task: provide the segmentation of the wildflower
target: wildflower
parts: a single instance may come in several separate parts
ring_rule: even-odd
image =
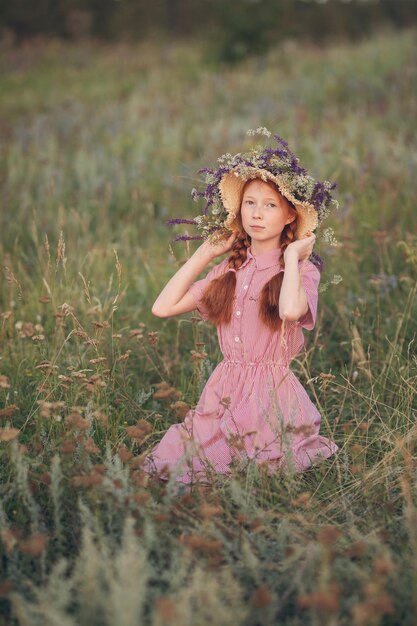
[[[159,388],[153,395],[153,399],[164,399],[172,397],[180,397],[181,393],[164,381],[155,385]]]
[[[133,337],[137,337],[138,339],[142,339],[144,335],[143,334],[143,329],[131,329],[129,332],[129,336],[133,338]]]
[[[85,419],[77,412],[73,412],[66,418],[66,422],[71,430],[87,430],[90,425],[89,421]]]
[[[84,443],[84,447],[85,451],[89,454],[96,454],[100,453],[100,448],[96,445],[91,437],[88,437]]]
[[[87,380],[84,384],[84,388],[91,392],[95,392],[96,390],[100,388],[107,387],[107,383],[101,379],[98,375],[94,375],[88,379]]]
[[[228,409],[231,403],[231,399],[228,395],[228,397],[225,397],[220,400],[220,404],[225,408]]]
[[[220,515],[224,512],[223,511],[221,507],[209,505],[208,503],[204,503],[200,506],[199,510],[200,516],[206,519],[208,519]]]
[[[40,556],[44,551],[46,547],[47,539],[47,535],[43,533],[36,533],[24,541],[19,542],[19,551],[30,556],[35,557]]]
[[[255,590],[252,595],[251,599],[251,603],[253,607],[258,608],[262,608],[269,605],[271,601],[271,594],[266,586],[262,586]]]
[[[147,421],[143,419],[139,419],[135,425],[126,427],[125,429],[128,436],[140,442],[152,431],[152,427]]]
[[[117,450],[118,455],[122,461],[123,463],[127,463],[133,456],[133,454],[124,444],[120,444]]]
[[[319,532],[317,538],[318,542],[325,546],[329,546],[333,545],[336,541],[343,533],[335,526],[327,525]]]
[[[197,361],[204,360],[206,357],[207,359],[207,354],[203,352],[198,352],[194,350],[191,350],[190,353],[191,355],[190,360],[193,361]]]
[[[175,618],[177,612],[175,603],[172,599],[165,597],[161,597],[156,599],[154,604],[156,612],[158,613],[161,619],[165,622],[169,621]]]
[[[366,626],[370,623],[373,622],[381,616],[385,614],[389,614],[391,615],[395,614],[395,608],[392,599],[387,595],[380,595],[374,598],[369,598],[353,606],[352,611],[352,615],[354,622],[357,626]]]
[[[74,332],[75,335],[80,337],[84,339],[86,339],[88,338],[88,334],[84,331],[80,329],[79,329]]]
[[[193,550],[211,553],[216,552],[221,549],[221,543],[219,540],[213,539],[195,533],[193,534],[183,535],[179,538],[179,542],[185,546]]]
[[[310,504],[311,499],[313,495],[309,492],[303,492],[291,501],[292,506],[302,506]]]
[[[309,594],[301,594],[298,598],[297,603],[302,608],[309,608],[311,607],[325,612],[334,613],[339,610],[340,602],[340,589],[338,583],[332,583],[326,588],[317,590]]]
[[[116,361],[126,361],[130,357],[131,351],[130,349],[123,354],[118,357],[117,357]]]
[[[14,428],[10,427],[2,427],[4,428],[0,428],[0,442],[8,442],[12,441],[17,438],[20,432],[19,429]]]
[[[132,500],[138,504],[142,505],[146,503],[149,499],[150,498],[150,494],[146,492],[140,492],[142,493],[137,493],[129,495],[129,499]]]
[[[0,375],[0,388],[5,389],[10,388],[8,377],[3,375]]]
[[[5,598],[10,592],[13,588],[13,583],[8,580],[4,580],[0,582],[0,598]]]
[[[0,536],[3,544],[5,548],[8,553],[12,552],[12,551],[17,544],[20,532],[18,529],[11,529],[4,527],[0,532]]]
[[[103,476],[101,472],[93,468],[88,474],[82,475],[78,475],[74,476],[71,480],[72,485],[76,487],[90,487],[95,486],[101,484],[103,480]]]
[[[58,369],[58,366],[57,365],[53,365],[50,361],[42,361],[36,366],[35,367],[36,369],[45,370],[49,370],[49,372],[53,372],[53,370]]]
[[[382,576],[391,574],[392,572],[396,570],[396,566],[390,558],[389,556],[381,556],[375,558],[373,562],[373,566],[374,572],[378,575],[382,575]]]
[[[107,424],[108,420],[107,416],[105,414],[98,410],[97,410],[93,412],[92,416],[96,419],[100,421],[104,424]]]
[[[71,375],[75,378],[80,379],[84,379],[86,378],[86,374],[85,371],[94,371],[92,370],[81,370],[79,371],[73,371]]]
[[[76,447],[74,442],[70,440],[65,440],[61,445],[59,449],[60,449],[61,453],[66,454],[70,454],[74,452],[75,452]]]
[[[62,375],[58,375],[57,379],[61,381],[61,383],[72,383],[74,382],[70,377],[60,374]]]
[[[19,336],[23,338],[26,337],[31,337],[34,335],[35,331],[34,326],[31,322],[27,322],[22,324],[21,331],[19,332]]]
[[[233,433],[228,436],[226,440],[228,445],[233,449],[238,450],[245,450],[244,439],[241,434],[233,434]]]
[[[175,413],[176,417],[183,418],[187,414],[191,407],[188,403],[179,400],[170,405],[170,408],[173,409],[174,413]]]
[[[109,328],[110,326],[109,322],[108,321],[100,322],[96,321],[95,323],[93,320],[92,325],[95,326],[97,328]]]
[[[42,334],[38,335],[36,335],[32,336],[32,340],[36,342],[44,341],[45,340],[45,336]]]
[[[42,400],[38,400],[37,403],[40,407],[40,416],[43,418],[49,418],[54,415],[55,412],[60,410],[66,406],[64,401],[49,402]],[[56,420],[59,421],[61,420]]]
[[[11,404],[0,410],[0,417],[12,417],[18,408],[15,404]]]

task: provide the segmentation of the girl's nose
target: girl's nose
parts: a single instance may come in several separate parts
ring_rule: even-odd
[[[255,203],[253,210],[253,217],[260,217],[261,215],[260,205],[256,204]]]

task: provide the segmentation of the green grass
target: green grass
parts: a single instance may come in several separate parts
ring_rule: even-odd
[[[54,41],[1,52],[0,153],[1,313],[0,428],[12,427],[10,442],[0,442],[0,624],[212,624],[313,624],[380,625],[414,624],[417,615],[416,400],[416,145],[415,138],[416,30],[376,35],[369,41],[323,48],[285,42],[261,60],[252,60],[232,69],[208,65],[198,45],[140,45],[64,44]],[[339,212],[330,219],[340,245],[333,248],[318,237],[315,250],[325,259],[317,325],[306,337],[306,350],[291,365],[322,414],[321,433],[334,439],[341,449],[338,455],[298,476],[271,476],[251,465],[228,480],[215,480],[209,493],[194,490],[190,496],[174,497],[171,485],[146,484],[136,458],[160,439],[169,425],[181,421],[182,401],[192,407],[221,355],[214,329],[192,314],[170,319],[152,317],[151,306],[166,282],[197,246],[170,241],[186,228],[170,230],[163,223],[172,216],[192,217],[198,209],[189,192],[202,181],[197,168],[213,164],[220,154],[241,150],[247,129],[263,125],[284,137],[315,177],[338,181]],[[152,428],[142,439],[132,439],[125,429],[144,419]],[[161,382],[171,388],[165,400],[154,396]],[[334,275],[342,275],[342,283],[331,284]],[[191,350],[206,354],[193,360]]]

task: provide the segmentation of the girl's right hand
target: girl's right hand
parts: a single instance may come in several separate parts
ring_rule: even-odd
[[[229,237],[214,244],[207,240],[199,247],[205,254],[206,252],[209,257],[213,259],[228,252],[232,247],[235,240],[236,240],[237,234],[236,232],[232,232],[232,233]]]

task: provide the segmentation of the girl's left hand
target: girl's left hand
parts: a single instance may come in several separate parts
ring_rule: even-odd
[[[292,242],[288,245],[284,253],[284,263],[287,256],[292,254],[297,253],[298,257],[300,261],[307,259],[311,255],[315,241],[316,237],[314,233],[310,234],[306,233],[308,234],[302,238]]]

